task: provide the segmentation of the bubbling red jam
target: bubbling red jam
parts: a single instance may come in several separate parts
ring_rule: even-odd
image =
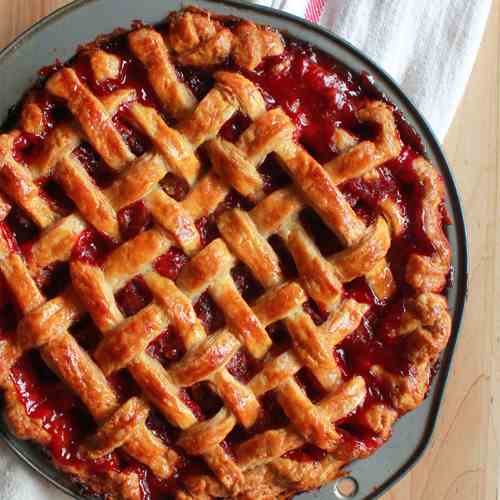
[[[115,298],[119,307],[123,314],[127,317],[137,314],[142,309],[147,306],[151,302],[153,298],[152,294],[143,278],[141,277],[136,277],[130,281],[120,290],[115,294]]]
[[[413,160],[420,151],[416,135],[395,111],[403,147],[400,157],[380,167],[377,180],[353,179],[338,186],[358,216],[369,226],[380,213],[379,202],[388,197],[399,206],[407,222],[406,231],[392,243],[388,258],[400,291],[388,303],[378,302],[363,278],[345,285],[345,296],[370,305],[370,309],[359,328],[331,352],[346,378],[361,374],[368,384],[368,396],[363,408],[380,400],[390,405],[388,398],[369,373],[370,367],[378,363],[394,373],[408,374],[409,367],[404,355],[404,346],[387,333],[397,325],[411,291],[404,281],[404,268],[411,252],[430,254],[434,248],[422,228],[421,189],[412,167]],[[230,61],[212,70],[178,66],[175,70],[200,100],[214,85],[213,71],[218,69],[239,70],[261,89],[269,109],[280,105],[296,124],[296,139],[322,164],[338,154],[330,139],[339,126],[361,139],[371,138],[375,131],[358,121],[358,110],[369,100],[380,97],[365,75],[355,76],[333,59],[308,45],[287,39],[284,54],[266,59],[254,72],[233,67]],[[169,481],[160,481],[147,469],[120,450],[94,463],[79,456],[77,445],[97,428],[77,397],[70,395],[36,353],[22,356],[12,370],[11,377],[28,415],[40,422],[50,437],[49,449],[56,462],[66,465],[84,466],[93,471],[112,470],[132,471],[139,475],[144,500],[173,498],[182,478],[183,470],[206,470],[203,461],[185,458]],[[133,89],[142,105],[154,107],[170,125],[175,125],[152,88],[145,68],[129,50],[125,35],[104,43],[104,48],[122,60],[118,78],[97,83],[93,75],[88,54],[82,52],[68,63],[94,94],[101,98],[121,89]],[[22,132],[15,143],[14,158],[29,167],[37,160],[45,135],[68,116],[67,110],[39,86],[35,96],[43,111],[45,132],[38,136]],[[285,325],[279,322],[266,328],[274,344],[265,359],[258,362],[242,348],[227,366],[229,373],[246,384],[268,359],[292,347]],[[236,426],[223,443],[228,451],[235,445],[259,432],[288,425],[288,420],[272,391],[261,397],[261,414],[251,430]],[[14,208],[0,227],[11,247],[27,255],[40,230],[21,209]],[[82,233],[73,250],[72,259],[100,267],[117,244],[93,228]],[[380,439],[357,426],[355,413],[339,425],[346,460],[367,455],[383,443]],[[341,243],[313,210],[305,208],[298,219],[325,257],[342,250]],[[179,396],[200,420],[212,417],[223,404],[205,382],[180,391]],[[185,348],[175,328],[169,327],[147,347],[147,352],[167,368],[183,357]],[[117,302],[124,316],[133,315],[150,303],[152,295],[142,277],[135,277],[115,294]],[[83,143],[74,152],[98,187],[107,188],[118,176],[88,143]],[[218,237],[217,218],[223,211],[237,207],[248,211],[255,205],[232,190],[213,214],[196,221],[202,244],[206,245]],[[120,232],[124,240],[133,238],[153,225],[152,216],[141,201],[119,211]],[[152,149],[151,142],[130,123],[127,105],[123,105],[113,118],[113,122],[132,151],[138,156]],[[225,326],[225,316],[206,291],[195,301],[194,308],[208,335]],[[271,153],[259,168],[266,195],[290,183],[290,177]],[[178,247],[172,247],[152,264],[154,269],[163,276],[175,281],[188,258]],[[239,265],[231,272],[238,290],[249,303],[255,301],[264,291],[245,266]],[[46,178],[40,187],[50,204],[61,213],[69,213],[75,208],[52,178]],[[88,317],[72,327],[80,345],[91,352],[100,340],[100,334]],[[289,280],[297,277],[297,270],[292,257],[280,237],[272,236],[269,242],[278,255],[283,273]],[[119,372],[108,379],[122,401],[141,392],[127,372]],[[172,427],[155,412],[148,420],[148,427],[165,442],[174,447],[179,430]],[[224,139],[235,143],[250,124],[249,118],[238,112],[220,131]],[[325,393],[309,370],[302,369],[295,378],[313,401],[319,401]],[[177,201],[184,200],[189,190],[187,182],[169,173],[161,183],[165,191]],[[68,279],[64,273],[58,276],[55,269],[46,268],[42,277],[48,284],[45,292],[48,298],[57,294]],[[326,453],[313,446],[308,445],[285,455],[290,459],[302,462],[322,460]],[[329,315],[310,299],[303,307],[317,325],[321,325]],[[0,312],[16,310],[15,302],[4,284],[0,284]],[[15,323],[0,320],[2,338],[15,328]],[[205,168],[209,162],[201,149],[200,159]],[[47,77],[62,66],[58,65],[41,76]]]
[[[93,149],[89,143],[84,142],[72,152],[84,167],[88,173],[92,178],[98,187],[105,188],[111,184],[117,174],[107,165],[105,163]]]
[[[245,74],[262,89],[269,107],[281,106],[293,120],[297,128],[297,137],[317,160],[323,163],[333,158],[335,151],[329,141],[337,127],[353,130],[360,126],[355,113],[365,100],[361,86],[351,73],[330,58],[306,44],[290,41],[285,52],[279,56],[268,58],[252,73]]]
[[[84,438],[91,432],[95,432],[95,425],[91,417],[78,399],[50,372],[37,353],[31,352],[22,356],[11,370],[11,379],[14,383],[19,397],[24,405],[27,415],[41,424],[42,429],[49,435],[49,449],[54,460],[63,466],[83,466],[97,474],[104,470],[118,470],[118,463],[116,458],[112,453],[98,460],[90,460],[80,456],[78,448]]]
[[[16,161],[21,163],[30,164],[37,158],[41,151],[44,138],[24,131],[15,141],[14,144],[13,156]]]
[[[126,240],[132,239],[139,234],[152,226],[153,222],[152,218],[143,201],[139,201],[131,205],[120,210],[118,214],[118,220],[122,237]]]
[[[109,253],[116,248],[116,243],[107,236],[94,229],[87,229],[81,233],[76,243],[73,248],[71,259],[74,260],[97,266],[103,263]]]
[[[185,352],[185,348],[181,338],[173,327],[169,327],[166,331],[161,334],[154,340],[150,343],[147,349],[148,354],[162,363],[167,368],[172,363],[181,359]]]
[[[40,195],[47,200],[53,210],[64,216],[68,215],[76,209],[75,205],[71,199],[66,194],[61,186],[53,179],[49,178],[49,179],[42,178],[37,181],[37,183],[40,187]]]
[[[159,274],[175,281],[183,267],[188,261],[188,258],[180,248],[172,246],[164,255],[157,258],[153,264],[154,268]]]

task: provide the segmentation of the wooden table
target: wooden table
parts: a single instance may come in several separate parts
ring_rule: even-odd
[[[494,0],[492,12],[470,83],[445,142],[445,148],[454,171],[463,200],[469,234],[470,276],[470,293],[461,336],[443,406],[432,444],[423,458],[409,474],[385,496],[384,500],[498,500],[500,417],[500,286],[500,248],[496,218],[500,216],[500,98],[500,0]],[[8,43],[15,35],[68,0],[0,0],[0,48]]]

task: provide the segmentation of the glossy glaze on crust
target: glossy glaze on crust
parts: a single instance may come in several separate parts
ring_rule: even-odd
[[[396,110],[335,61],[311,48],[251,22],[213,16],[194,8],[170,15],[165,25],[154,28],[136,23],[130,33],[121,32],[84,47],[70,63],[45,70],[45,80],[24,98],[16,129],[0,136],[0,332],[0,379],[5,395],[5,415],[16,436],[40,442],[49,451],[54,463],[91,491],[125,499],[194,498],[283,498],[321,486],[336,477],[343,465],[372,453],[388,439],[395,419],[419,405],[427,393],[435,364],[448,339],[451,325],[444,293],[450,269],[450,248],[443,228],[447,221],[442,178],[411,144]]]

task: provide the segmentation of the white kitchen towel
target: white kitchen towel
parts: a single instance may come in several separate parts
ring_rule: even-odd
[[[283,10],[321,24],[347,40],[374,60],[396,80],[429,122],[440,140],[444,139],[466,86],[481,42],[491,5],[491,0],[254,0],[255,3]]]
[[[479,47],[491,4],[491,0],[254,0],[259,4],[282,9],[315,22],[319,22],[347,40],[366,53],[396,79],[429,121],[440,139],[444,138],[466,85]],[[4,445],[0,443],[0,500],[68,500],[67,496],[51,486],[28,468]]]

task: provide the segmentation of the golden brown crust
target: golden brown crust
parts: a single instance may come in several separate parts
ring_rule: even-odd
[[[268,241],[259,234],[250,216],[244,212],[239,210],[223,213],[218,222],[219,230],[235,255],[247,265],[260,282],[261,282],[268,288],[276,285],[283,281],[283,277],[280,267],[278,257],[274,252]]]
[[[107,382],[103,374],[85,351],[81,349],[75,339],[69,333],[64,333],[41,349],[42,355],[45,361],[59,376],[68,383],[73,391],[78,394],[96,419],[100,420],[109,415],[118,404],[116,397]]]
[[[200,168],[199,160],[193,152],[187,140],[177,131],[169,127],[155,109],[145,106],[136,102],[130,106],[130,112],[133,120],[137,125],[152,141],[162,155],[172,171],[178,175],[185,178],[191,185],[194,181]]]
[[[325,170],[309,155],[301,148],[290,144],[287,148],[281,147],[279,154],[284,160],[289,171],[294,178],[296,184],[306,199],[318,213],[328,227],[333,230],[341,241],[347,245],[352,245],[361,238],[365,230],[364,225],[356,215],[352,208],[335,186],[332,180]]]
[[[65,158],[57,164],[56,173],[56,177],[63,187],[69,196],[75,203],[84,219],[90,222],[95,228],[108,235],[115,240],[119,239],[119,226],[117,220],[117,215],[110,202],[104,194],[95,184],[82,165],[75,158]]]
[[[224,311],[226,322],[228,327],[246,348],[256,359],[260,359],[267,351],[272,344],[271,340],[263,326],[252,310],[240,294],[232,279],[227,277],[218,280],[218,281],[210,287],[211,295],[218,306]]]
[[[441,292],[445,286],[450,269],[451,261],[451,249],[447,238],[443,230],[443,218],[441,207],[444,201],[444,182],[442,178],[428,162],[421,157],[413,162],[413,167],[423,191],[422,208],[422,214],[423,232],[432,244],[433,252],[431,256],[425,256],[414,254],[410,257],[406,271],[406,280],[418,292]]]
[[[50,174],[61,160],[67,156],[80,144],[82,137],[80,132],[75,124],[69,123],[70,124],[63,123],[48,133],[42,145],[42,149],[31,170],[43,176]]]
[[[263,186],[263,182],[256,169],[248,162],[246,157],[241,150],[229,142],[220,139],[216,139],[207,144],[207,150],[215,171],[238,191],[243,195],[250,198],[255,198]]]
[[[138,398],[131,398],[103,424],[96,434],[89,438],[83,448],[83,453],[93,459],[100,458],[126,443],[130,434],[135,433],[145,421],[148,415],[148,409],[146,404]]]
[[[120,58],[112,54],[100,49],[95,49],[90,52],[89,56],[91,69],[96,79],[96,81],[100,83],[106,80],[115,80],[120,76],[121,64]]]
[[[71,215],[60,220],[41,233],[40,237],[32,246],[27,259],[30,272],[35,276],[44,268],[56,261],[69,261],[72,249],[78,238],[81,233],[87,226],[83,219],[77,215]]]
[[[392,110],[387,104],[377,101],[373,101],[359,111],[359,118],[361,122],[370,122],[379,126],[378,136],[372,141],[365,141],[355,145],[346,141],[342,135],[336,137],[337,147],[343,152],[325,166],[335,183],[340,183],[351,178],[361,176],[391,159],[398,157],[401,151],[401,143]]]
[[[389,438],[391,434],[393,425],[398,417],[397,411],[383,403],[377,403],[368,408],[368,409],[360,414],[359,421],[362,425],[385,440]]]
[[[259,26],[249,21],[240,21],[236,27],[232,30],[225,28],[223,24],[223,18],[218,18],[209,12],[196,8],[189,8],[179,13],[173,13],[169,18],[170,26],[168,38],[169,45],[175,56],[175,61],[183,65],[204,66],[215,65],[224,61],[231,55],[237,65],[250,70],[255,69],[266,57],[281,54],[285,48],[280,34],[268,28]]]
[[[4,220],[7,216],[12,208],[11,205],[2,194],[0,191],[0,222]]]
[[[2,189],[9,197],[26,211],[31,216],[33,221],[43,228],[47,227],[57,219],[56,215],[50,207],[48,203],[40,194],[40,190],[33,181],[32,176],[29,170],[14,159],[12,152],[14,147],[14,141],[18,133],[14,132],[8,135],[4,134],[0,136],[0,180]]]
[[[279,55],[284,49],[281,37],[278,33],[258,27],[253,23],[246,21],[242,21],[236,28],[234,32],[235,38],[233,52],[233,56],[235,61],[238,65],[251,70],[255,69],[261,62],[263,58],[272,55]]]
[[[362,239],[356,244],[341,252],[335,254],[331,260],[341,281],[345,282],[350,281],[371,271],[379,261],[385,257],[390,247],[391,241],[388,225],[380,216],[375,223],[366,232]]]
[[[109,375],[113,372],[121,369],[128,365],[140,352],[144,351],[151,341],[159,335],[162,331],[166,322],[161,310],[154,305],[150,305],[132,317],[122,322],[119,327],[103,340],[97,348],[94,354],[96,361],[105,375]]]
[[[414,366],[409,376],[398,375],[390,372],[378,365],[374,365],[370,370],[370,372],[390,394],[391,402],[394,408],[401,413],[405,413],[414,409],[423,401],[429,386],[430,372],[431,365],[427,361]]]
[[[194,49],[201,43],[206,41],[213,37],[223,26],[216,20],[214,20],[210,12],[201,9],[190,7],[181,12],[175,12],[170,15],[168,20],[170,25],[168,37],[169,45],[174,52],[180,53]]]
[[[179,125],[180,132],[187,138],[195,149],[208,140],[215,138],[225,122],[230,119],[237,110],[237,107],[227,99],[225,95],[215,86],[202,101],[191,115]]]
[[[230,54],[233,37],[232,32],[227,29],[220,29],[214,36],[202,43],[197,47],[190,51],[181,53],[176,58],[177,62],[182,65],[195,66],[217,65],[225,61]]]
[[[30,92],[25,98],[24,100],[20,118],[20,128],[28,133],[39,136],[44,134],[45,126],[43,112],[36,100],[36,96],[35,92]]]
[[[91,142],[109,166],[118,170],[128,162],[134,159],[134,156],[127,147],[123,139],[115,127],[104,106],[80,80],[75,71],[69,68],[63,68],[49,79],[46,89],[56,96],[65,100],[69,108],[77,119]]]
[[[189,113],[196,107],[196,100],[188,88],[178,80],[175,70],[169,59],[166,46],[160,34],[154,30],[149,28],[144,28],[130,33],[128,38],[130,47],[135,56],[146,66],[149,78],[153,87],[168,111],[176,118],[180,118]]]

